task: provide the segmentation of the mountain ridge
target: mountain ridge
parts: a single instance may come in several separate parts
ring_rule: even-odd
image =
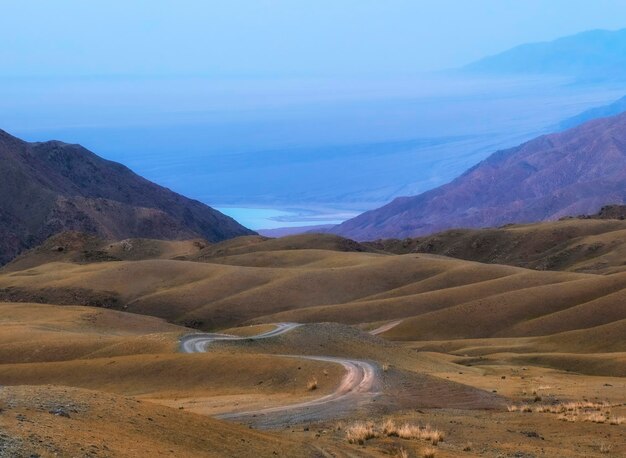
[[[613,30],[595,29],[559,38],[549,41],[521,44],[497,54],[476,61],[465,66],[460,70],[469,72],[499,74],[538,74],[572,76],[585,79],[619,79],[619,77],[606,75],[619,75],[626,66],[626,29]]]
[[[0,264],[5,263],[22,251],[37,245],[54,234],[69,230],[77,230],[119,240],[134,237],[165,239],[204,238],[210,241],[219,241],[236,236],[254,234],[234,220],[198,201],[192,200],[147,180],[121,164],[103,159],[80,145],[55,141],[28,143],[0,130]]]
[[[364,213],[333,228],[330,232],[360,241],[387,238],[397,238],[426,235],[452,228],[470,228],[493,227],[511,223],[524,223],[556,219],[566,216],[595,213],[605,204],[622,204],[626,199],[626,113],[617,116],[594,120],[564,132],[541,136],[516,147],[496,152],[449,183],[416,196],[398,198],[383,207]]]

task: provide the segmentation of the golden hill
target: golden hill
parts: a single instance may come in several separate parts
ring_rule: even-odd
[[[55,262],[17,271],[11,269],[0,274],[0,297],[5,300],[84,305],[102,305],[203,329],[217,329],[246,324],[286,321],[310,322],[331,321],[349,324],[373,323],[401,319],[401,323],[385,333],[386,337],[402,340],[430,340],[505,337],[540,336],[600,326],[625,319],[626,274],[598,275],[564,272],[543,272],[508,266],[484,264],[424,254],[394,255],[322,249],[297,249],[293,240],[245,239],[226,242],[232,247],[221,256],[198,262],[168,259],[104,262],[86,264]],[[326,235],[316,245],[314,236],[306,236],[304,246],[329,244]],[[265,250],[256,246],[268,244]]]
[[[510,225],[498,228],[478,229],[455,229],[420,238],[399,240],[389,239],[364,244],[371,248],[398,254],[417,252],[429,253],[486,263],[514,265],[539,270],[561,270],[605,274],[626,271],[626,221],[615,219],[574,219],[523,225]]]

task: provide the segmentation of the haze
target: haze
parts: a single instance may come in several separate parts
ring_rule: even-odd
[[[448,0],[433,2],[356,0],[301,2],[259,0],[210,2],[188,1],[183,3],[160,0],[126,2],[65,0],[58,2],[5,2],[0,24],[2,74],[6,76],[183,75],[233,77],[286,77],[387,75],[392,77],[461,65],[522,43],[547,40],[595,28],[621,28],[626,7],[622,1],[510,1],[481,0],[469,2]]]
[[[335,222],[382,204],[399,195],[414,194],[446,182],[499,147],[509,146],[547,131],[564,118],[623,96],[620,86],[600,86],[582,92],[550,79],[484,81],[441,75],[440,70],[457,67],[522,43],[541,41],[596,28],[619,29],[626,9],[621,1],[584,2],[558,1],[390,2],[358,1],[330,2],[244,1],[175,3],[163,1],[109,2],[39,2],[7,3],[0,18],[2,84],[0,88],[0,123],[5,129],[28,140],[58,139],[81,143],[105,157],[125,163],[139,173],[177,191],[228,211],[253,228]]]

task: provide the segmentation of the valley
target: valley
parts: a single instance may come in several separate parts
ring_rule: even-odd
[[[619,2],[506,2],[487,0],[468,2],[134,2],[5,2],[0,18],[1,60],[0,129],[0,458],[617,458],[626,456],[626,114],[624,5]]]
[[[19,257],[0,270],[1,317],[0,340],[0,376],[4,450],[33,451],[42,456],[65,455],[118,456],[139,442],[147,446],[141,453],[181,456],[424,456],[430,447],[437,456],[605,456],[607,446],[615,457],[626,451],[625,319],[619,296],[624,287],[623,274],[536,270],[497,264],[487,264],[424,253],[393,254],[381,244],[362,244],[332,235],[302,235],[273,239],[250,235],[219,243],[128,240],[119,245],[78,233],[64,233]],[[105,429],[93,427],[108,411],[116,413]],[[582,220],[615,229],[620,220]],[[581,404],[568,411],[567,402]]]

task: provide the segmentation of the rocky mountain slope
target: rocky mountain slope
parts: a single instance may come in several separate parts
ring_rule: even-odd
[[[234,237],[253,233],[232,219],[201,203],[184,197],[139,176],[124,166],[101,158],[80,146],[54,141],[39,143],[25,142],[0,130],[0,264],[5,263],[23,250],[37,245],[52,235],[69,229],[96,234],[108,239],[119,240],[132,237],[143,237],[161,239],[180,239],[203,238],[209,241],[219,241]]]
[[[492,227],[506,224],[558,219],[564,216],[595,213],[603,205],[624,203],[626,199],[626,113],[618,116],[594,120],[564,132],[540,137],[514,148],[497,152],[450,183],[417,196],[398,198],[385,206],[365,213],[334,228],[330,232],[357,240],[410,237],[428,234],[452,228],[469,228]]]

